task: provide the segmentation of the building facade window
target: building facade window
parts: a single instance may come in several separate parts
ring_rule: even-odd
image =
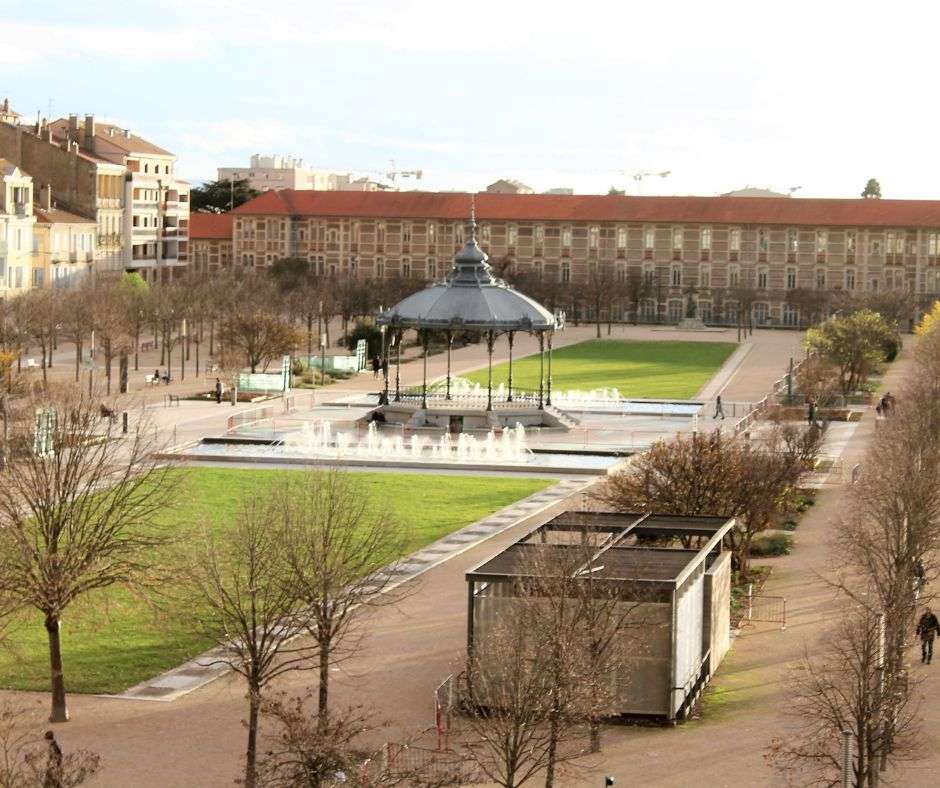
[[[753,306],[753,312],[754,320],[757,325],[762,325],[768,323],[769,309],[769,305],[765,302],[756,302]]]
[[[534,230],[534,239],[536,244],[540,245],[544,243],[545,234],[545,230],[544,225],[536,224]]]
[[[488,244],[490,242],[491,234],[491,226],[488,224],[483,224],[480,229],[481,231],[481,239],[483,242]]]
[[[828,247],[828,232],[824,229],[820,229],[816,231],[816,250],[817,254],[826,254]]]
[[[818,268],[815,272],[815,285],[817,290],[824,290],[826,287],[826,269],[822,268]]]
[[[561,282],[566,283],[570,282],[571,272],[571,268],[569,260],[563,260],[561,265],[560,274],[560,278]]]
[[[655,241],[655,229],[652,227],[644,227],[644,249],[649,250],[653,250]]]
[[[850,255],[854,255],[856,250],[856,232],[853,230],[847,230],[846,233],[846,252]]]
[[[705,227],[701,229],[700,238],[700,250],[707,251],[711,249],[712,241],[712,229],[709,227]]]
[[[731,228],[729,232],[729,249],[733,252],[739,252],[741,244],[741,234],[739,228]]]
[[[938,256],[938,238],[940,238],[940,234],[934,232],[928,233],[927,250],[928,256]]]
[[[427,239],[428,245],[433,245],[436,240],[436,224],[433,222],[429,222],[427,226]]]
[[[846,291],[851,291],[855,289],[856,283],[855,269],[850,268],[845,270],[844,275],[844,283]]]
[[[769,249],[769,240],[768,233],[764,228],[760,228],[757,235],[758,247],[758,251],[763,254],[767,253]]]
[[[681,287],[682,283],[682,267],[678,265],[673,265],[671,268],[670,280],[673,287]]]
[[[385,243],[386,228],[384,223],[379,223],[376,227],[376,243],[381,245]]]
[[[588,235],[589,241],[589,248],[595,250],[599,247],[600,228],[596,225],[590,226]]]
[[[643,282],[648,285],[653,284],[655,277],[655,266],[651,263],[644,263],[642,267],[642,274]]]
[[[401,240],[403,244],[409,244],[412,239],[412,227],[410,223],[403,223],[401,229]]]
[[[903,253],[903,238],[895,232],[888,232],[886,236],[887,254],[896,254]]]
[[[786,289],[791,290],[797,288],[797,271],[795,267],[787,267],[785,276],[786,284]]]
[[[733,288],[740,286],[740,267],[736,265],[728,266],[728,286]]]
[[[668,314],[670,322],[677,322],[682,318],[683,312],[683,302],[678,299],[673,299],[669,301],[668,308]]]
[[[625,227],[618,227],[616,233],[616,238],[617,248],[621,250],[625,249],[627,244],[627,231]]]
[[[783,306],[782,316],[784,325],[792,327],[797,326],[799,322],[799,310],[794,304],[785,303]]]
[[[702,321],[706,323],[712,322],[713,318],[713,306],[711,300],[699,300],[698,305],[698,310]]]
[[[880,238],[871,238],[869,245],[869,254],[873,256],[880,256],[882,252],[882,242]]]
[[[683,248],[683,240],[684,240],[682,228],[673,228],[672,235],[672,245],[674,251],[681,251]]]
[[[566,248],[570,248],[572,244],[572,231],[571,227],[566,225],[562,227],[561,232],[561,239],[562,247]]]
[[[427,277],[430,279],[437,279],[437,263],[435,258],[428,258],[427,263]]]
[[[507,246],[513,247],[517,244],[518,234],[518,229],[516,225],[512,224],[507,227]]]
[[[759,289],[767,289],[768,285],[768,269],[765,267],[759,267],[756,272],[756,287]]]
[[[412,274],[412,268],[411,263],[409,259],[402,259],[401,264],[401,273],[403,278],[410,278]]]
[[[711,284],[710,277],[711,271],[709,265],[703,265],[700,267],[699,278],[699,286],[703,288],[710,288]]]
[[[798,253],[798,230],[795,228],[788,228],[787,233],[787,251],[792,254]]]

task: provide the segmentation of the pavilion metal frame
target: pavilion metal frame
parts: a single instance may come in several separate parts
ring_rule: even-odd
[[[423,349],[423,374],[421,390],[421,406],[426,409],[428,397],[427,361],[432,332],[442,332],[446,346],[447,362],[444,400],[451,401],[452,366],[451,359],[453,340],[458,333],[474,333],[486,342],[488,359],[486,411],[493,411],[493,353],[498,336],[507,336],[509,349],[509,361],[507,402],[514,402],[513,353],[515,335],[520,332],[537,335],[539,339],[540,373],[538,399],[539,410],[551,404],[551,360],[554,330],[562,326],[557,317],[535,301],[520,293],[493,275],[487,256],[477,244],[475,219],[471,213],[469,241],[454,257],[454,265],[446,281],[429,286],[378,315],[377,322],[383,332],[383,359],[387,359],[386,334],[396,349],[395,402],[402,402],[400,379],[401,345],[405,330],[416,330]],[[380,403],[389,403],[389,377],[386,363]],[[546,344],[548,352],[548,378],[546,382],[545,362]]]

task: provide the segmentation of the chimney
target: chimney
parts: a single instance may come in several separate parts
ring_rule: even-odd
[[[52,192],[50,184],[41,184],[39,192],[39,200],[40,208],[47,211],[52,210],[52,201],[51,196]]]
[[[131,131],[128,129],[124,129],[123,132],[125,138],[130,139],[132,135],[131,136]]]
[[[70,141],[78,140],[78,116],[75,114],[70,114],[69,117],[68,136]]]
[[[85,150],[91,153],[95,153],[95,120],[93,115],[87,114],[86,113],[84,125],[84,142],[83,146]]]

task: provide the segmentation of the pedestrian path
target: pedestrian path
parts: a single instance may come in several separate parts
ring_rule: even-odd
[[[532,518],[584,490],[593,483],[593,479],[569,479],[565,478],[550,487],[521,500],[440,539],[376,574],[376,590],[385,593],[527,519]],[[226,649],[218,647],[158,676],[130,688],[122,693],[105,697],[134,700],[173,701],[199,688],[228,673],[230,669],[224,662]]]

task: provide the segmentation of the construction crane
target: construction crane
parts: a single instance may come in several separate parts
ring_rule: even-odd
[[[396,161],[393,158],[390,162],[390,167],[388,171],[384,173],[386,178],[395,186],[398,178],[413,178],[416,180],[421,180],[423,175],[423,170],[419,169],[413,170],[399,170],[396,165]]]

